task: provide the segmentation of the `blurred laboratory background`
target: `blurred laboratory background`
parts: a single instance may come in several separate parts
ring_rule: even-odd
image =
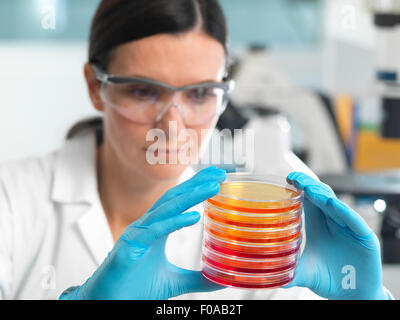
[[[395,0],[220,0],[228,20],[232,59],[231,76],[237,82],[228,107],[218,123],[218,130],[249,128],[255,129],[255,170],[268,172],[268,166],[276,167],[295,154],[343,199],[362,215],[381,239],[384,268],[384,283],[396,298],[400,298],[400,87],[400,2]],[[97,115],[89,100],[83,75],[83,66],[87,58],[87,42],[91,19],[100,0],[0,0],[0,162],[43,155],[60,148],[69,128],[80,119]]]

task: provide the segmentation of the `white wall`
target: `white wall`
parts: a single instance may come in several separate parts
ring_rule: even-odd
[[[0,161],[16,159],[31,156],[42,155],[61,146],[67,130],[75,122],[83,117],[89,116],[97,113],[91,106],[86,89],[83,74],[83,66],[86,60],[86,43],[67,43],[63,42],[51,44],[25,43],[16,43],[8,42],[0,44]]]

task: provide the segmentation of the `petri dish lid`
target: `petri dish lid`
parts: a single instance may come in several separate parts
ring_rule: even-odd
[[[291,268],[282,272],[274,274],[268,273],[247,273],[227,270],[213,266],[212,266],[208,263],[204,261],[203,262],[203,271],[205,271],[204,268],[205,267],[210,271],[215,272],[221,275],[236,276],[240,276],[248,278],[267,280],[268,278],[273,279],[280,278],[284,278],[289,275],[293,274],[296,268],[296,265]],[[245,283],[246,282],[242,280],[241,282]]]
[[[299,252],[298,251],[294,252],[289,255],[274,257],[273,258],[269,257],[265,258],[266,257],[259,258],[261,257],[254,258],[246,257],[242,257],[232,254],[224,254],[213,249],[205,246],[203,250],[202,254],[208,257],[213,257],[214,256],[231,260],[236,261],[246,262],[250,264],[257,263],[266,263],[271,262],[269,263],[283,262],[284,264],[288,264],[294,261],[297,261],[299,256]]]
[[[231,245],[242,248],[245,250],[250,249],[260,249],[260,250],[264,249],[280,251],[284,248],[284,249],[289,248],[299,247],[302,241],[302,236],[301,232],[294,238],[289,241],[285,242],[274,242],[262,243],[246,242],[230,239],[223,238],[217,235],[212,235],[206,230],[204,230],[204,237],[205,241],[209,241],[209,242],[214,244],[221,243],[223,246],[228,247]]]
[[[220,229],[236,231],[241,232],[245,232],[264,235],[271,234],[275,234],[279,232],[285,232],[289,234],[291,232],[298,232],[301,228],[302,224],[302,220],[300,219],[295,223],[282,227],[268,227],[264,228],[260,227],[248,227],[238,226],[217,221],[209,217],[204,216],[204,224],[207,224],[211,226],[215,226]]]
[[[299,216],[299,211],[301,214],[301,206],[288,211],[275,213],[270,211],[263,215],[261,212],[255,212],[237,211],[232,209],[228,209],[220,206],[218,202],[212,201],[211,202],[207,200],[204,204],[205,210],[209,210],[212,214],[224,217],[236,217],[236,219],[240,218],[245,217],[249,219],[258,219],[256,221],[263,221],[259,219],[281,219],[285,218],[288,220],[295,218]]]
[[[255,175],[243,173],[228,173],[225,181],[221,184],[219,193],[206,201],[221,208],[242,212],[257,213],[277,213],[290,211],[300,207],[303,195],[303,191],[287,183],[286,178],[273,175]]]

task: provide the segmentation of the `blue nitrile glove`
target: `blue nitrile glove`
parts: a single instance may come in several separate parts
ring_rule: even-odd
[[[184,227],[192,225],[199,221],[201,215],[197,212],[184,212],[192,207],[217,194],[219,190],[219,184],[225,180],[227,174],[223,170],[210,167],[201,171],[185,182],[169,190],[151,207],[147,213],[138,220],[128,226],[102,264],[82,286],[68,289],[61,295],[59,299],[130,299],[134,300],[147,299],[151,300],[160,299],[166,299],[186,293],[212,291],[224,288],[205,279],[199,271],[193,271],[180,268],[170,263],[167,259],[165,252],[166,241],[169,234]]]
[[[287,181],[305,192],[304,209],[306,233],[306,245],[302,256],[299,261],[294,280],[286,288],[296,286],[307,287],[320,296],[329,299],[390,299],[382,284],[382,272],[380,252],[380,245],[377,237],[362,218],[353,210],[337,198],[331,188],[327,185],[317,181],[302,173],[294,172],[287,176]]]

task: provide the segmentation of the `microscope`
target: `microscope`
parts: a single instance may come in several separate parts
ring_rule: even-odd
[[[371,2],[374,16],[374,24],[376,31],[376,79],[380,86],[380,98],[383,115],[381,126],[381,133],[382,137],[390,139],[400,139],[400,127],[399,123],[400,117],[400,33],[400,1],[396,0],[388,1],[375,1]]]

